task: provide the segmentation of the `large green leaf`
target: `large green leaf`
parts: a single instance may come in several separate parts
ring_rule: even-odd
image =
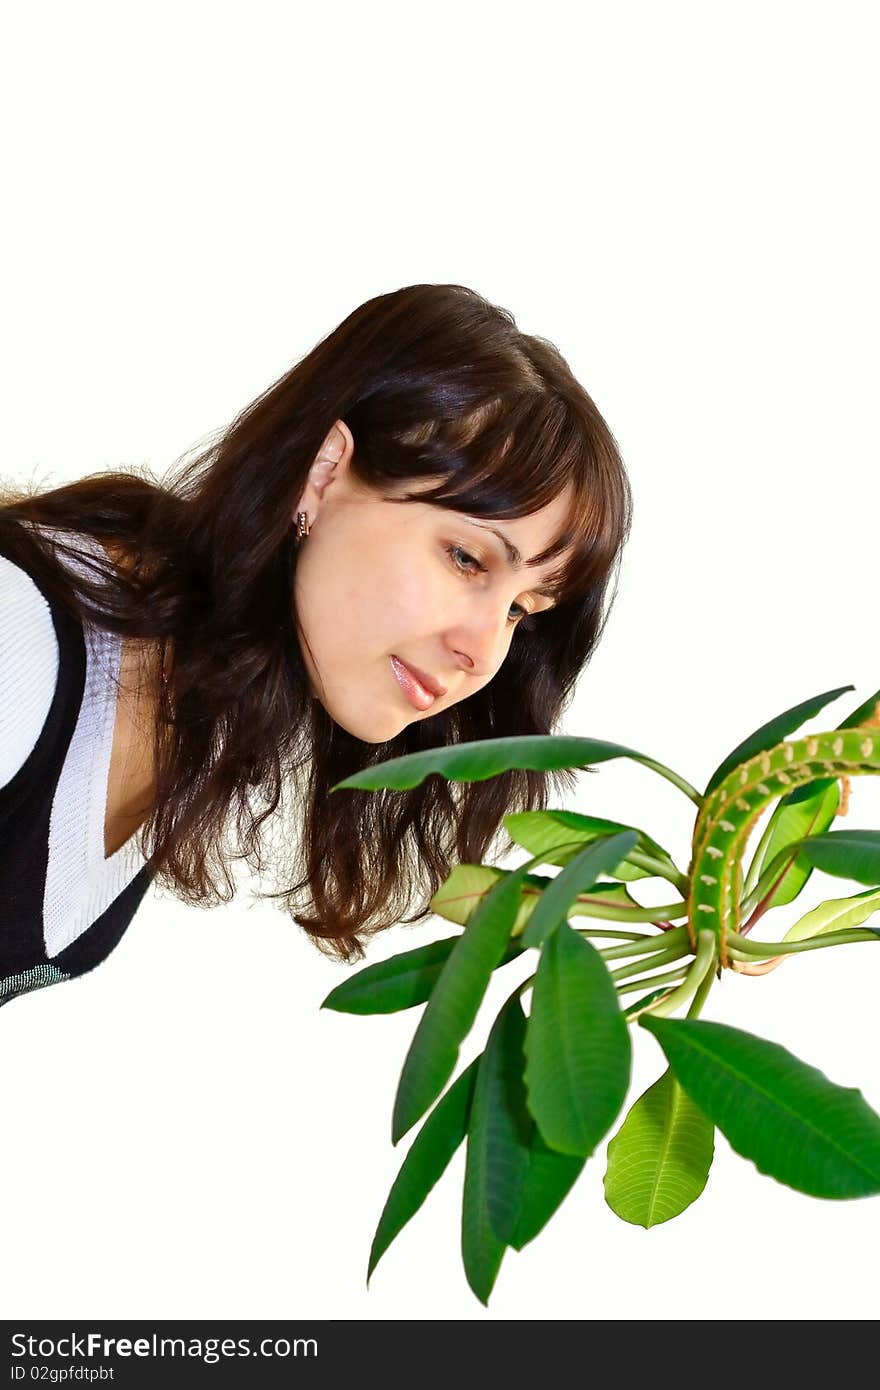
[[[667,867],[671,874],[679,873],[670,855],[646,833],[634,827],[614,821],[565,810],[511,812],[503,817],[503,823],[514,842],[528,850],[531,855],[541,855],[543,862],[563,867],[587,843],[616,832],[635,831],[638,837],[637,848],[649,854]],[[615,871],[618,878],[629,881],[654,875],[655,871],[622,860]]]
[[[648,1228],[676,1217],[698,1198],[705,1187],[714,1154],[714,1125],[683,1089],[669,1067],[632,1105],[623,1123],[607,1146],[607,1168],[604,1179],[605,1200],[622,1220]]]
[[[628,747],[603,740],[564,735],[523,735],[521,736],[471,741],[405,755],[363,769],[331,787],[331,792],[341,788],[377,789],[382,788],[407,789],[418,785],[431,773],[439,773],[451,781],[471,782],[485,780],[514,768],[548,771],[569,768],[586,768],[593,764],[619,757],[628,757],[654,768],[661,766],[655,760]]]
[[[545,1143],[528,1109],[523,1071],[526,1020],[518,997],[507,1003],[494,1025],[483,1056],[470,1120],[465,1185],[469,1250],[487,1215],[494,1239],[519,1250],[537,1236],[557,1210],[582,1170],[586,1159],[554,1151]],[[496,1249],[493,1240],[489,1239],[490,1252]]]
[[[502,1008],[490,1032],[480,1064],[469,1121],[464,1188],[463,1247],[466,1269],[475,1239],[480,1239],[487,1221],[497,1241],[507,1246],[517,1222],[522,1191],[528,1167],[530,1133],[533,1123],[526,1106],[525,1091],[522,1079],[526,1021],[520,1001],[516,993]]]
[[[467,1186],[462,1200],[461,1251],[464,1269],[470,1288],[485,1307],[496,1280],[507,1245],[496,1237],[489,1221],[485,1204],[478,1204],[473,1196],[469,1194]],[[471,1183],[470,1194],[474,1192],[474,1182]]]
[[[361,1015],[385,1014],[406,1009],[426,1001],[430,996],[448,957],[460,938],[456,935],[432,942],[367,966],[334,988],[323,1001],[321,1007]],[[511,940],[499,962],[499,967],[520,956],[525,948],[519,940]]]
[[[466,1134],[480,1058],[476,1057],[461,1074],[433,1109],[410,1147],[386,1200],[371,1247],[367,1277],[367,1287],[371,1275],[383,1253],[423,1203],[430,1191],[442,1175]]]
[[[579,894],[593,888],[600,872],[611,873],[635,844],[637,837],[636,831],[628,831],[621,834],[608,836],[587,846],[554,878],[548,882],[521,935],[524,946],[539,946],[559,923],[566,918],[569,908]]]
[[[827,873],[876,886],[880,883],[880,831],[854,828],[828,832],[820,836],[810,836],[801,843],[800,853],[815,866]]]
[[[502,960],[520,900],[521,884],[527,868],[523,865],[508,874],[489,892],[455,944],[440,972],[407,1054],[398,1085],[392,1123],[392,1143],[396,1143],[425,1112],[442,1090],[456,1065],[460,1045],[472,1026],[492,973]]]
[[[462,926],[466,925],[492,888],[508,875],[508,870],[498,866],[486,864],[461,863],[455,865],[430,900],[430,907],[435,914]],[[526,874],[523,885],[528,884],[535,875]],[[517,921],[522,920],[518,914]]]
[[[519,1218],[508,1242],[515,1250],[520,1250],[540,1233],[561,1204],[585,1166],[586,1158],[580,1155],[565,1154],[549,1147],[532,1119],[530,1134],[529,1164],[521,1192]]]
[[[431,907],[436,914],[464,926],[487,893],[509,870],[489,865],[456,865],[431,900]],[[643,906],[634,899],[622,883],[596,883],[588,894],[581,895],[569,906],[568,915],[591,915],[593,905],[623,906],[639,910]],[[514,938],[519,937],[545,889],[555,880],[553,876],[529,873],[524,877],[520,904],[512,931]]]
[[[870,1108],[858,1088],[843,1087],[830,1081],[821,1071],[805,1063],[782,1046],[723,1024],[694,1019],[662,1019],[643,1013],[637,1022],[656,1036],[680,1084],[720,1130],[737,1153],[750,1160],[762,1172],[799,1191],[822,1198],[853,1198],[880,1192],[880,1117]]]
[[[862,726],[875,715],[877,703],[880,699],[880,688],[865,701],[841,721],[836,727],[840,729],[856,728]]]
[[[588,1157],[607,1132],[623,1104],[630,1078],[631,1048],[627,1022],[620,1009],[616,990],[603,960],[592,945],[562,921],[545,939],[534,981],[525,1045],[528,1106],[547,1145],[561,1152]]]
[[[806,784],[795,789],[802,794],[806,787],[813,794],[783,799],[774,810],[770,834],[764,838],[759,848],[761,868],[775,863],[772,873],[758,879],[755,892],[755,901],[761,901],[772,892],[765,910],[789,903],[797,897],[812,874],[813,866],[803,860],[799,852],[800,841],[805,837],[824,832],[834,820],[840,800],[839,781],[822,778],[819,782]],[[780,858],[781,852],[789,846],[794,846],[790,856]]]
[[[825,934],[859,926],[880,909],[880,888],[869,888],[863,892],[848,897],[826,900],[797,920],[784,935],[783,941],[802,940]]]
[[[704,797],[708,796],[734,768],[760,753],[775,746],[805,722],[846,691],[854,689],[854,685],[847,685],[812,697],[785,711],[758,728],[729,753],[712,775],[705,789]]]

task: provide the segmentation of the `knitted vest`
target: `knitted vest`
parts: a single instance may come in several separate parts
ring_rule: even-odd
[[[30,575],[50,607],[59,653],[58,677],[51,706],[35,745],[12,779],[0,789],[0,1006],[20,994],[85,973],[103,961],[119,941],[142,900],[153,876],[149,860],[97,918],[63,949],[49,956],[44,937],[44,899],[49,858],[50,824],[53,802],[82,704],[86,677],[87,654],[83,624],[46,591],[37,574]],[[0,554],[30,573],[19,557],[11,554],[0,539]]]

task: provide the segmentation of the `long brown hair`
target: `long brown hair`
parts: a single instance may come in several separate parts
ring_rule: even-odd
[[[326,954],[348,963],[364,958],[363,939],[399,921],[420,922],[453,863],[483,861],[506,812],[547,807],[549,792],[572,787],[577,773],[516,770],[474,784],[451,784],[437,774],[409,791],[328,790],[356,770],[402,754],[473,739],[553,732],[608,620],[605,593],[631,526],[632,494],[615,438],[590,397],[551,341],[519,331],[512,314],[462,285],[416,284],[369,299],[247,407],[215,439],[159,481],[142,465],[91,475],[50,491],[0,495],[0,538],[10,557],[26,563],[76,616],[173,658],[167,687],[155,690],[156,801],[140,833],[156,879],[190,904],[212,906],[235,896],[227,861],[244,859],[259,875],[271,868],[281,889],[255,895],[276,900]],[[345,420],[354,437],[353,476],[398,499],[407,482],[440,475],[440,484],[417,499],[481,517],[514,518],[541,509],[572,483],[574,500],[569,528],[541,558],[542,564],[574,545],[557,605],[515,636],[494,679],[466,700],[411,724],[385,743],[365,744],[336,724],[312,695],[299,644],[292,594],[297,552],[293,515],[311,464],[337,418]],[[70,530],[123,549],[134,561],[126,567],[95,559],[22,523]],[[74,555],[97,575],[75,579],[55,558],[58,550]]]

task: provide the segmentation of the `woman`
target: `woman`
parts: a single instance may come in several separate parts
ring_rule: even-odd
[[[93,475],[53,490],[0,498],[0,1001],[92,968],[113,949],[154,879],[188,902],[209,906],[235,895],[228,861],[243,858],[260,874],[270,865],[284,887],[257,895],[278,900],[324,952],[346,962],[364,958],[363,939],[398,921],[420,921],[454,862],[483,860],[506,812],[547,806],[550,780],[570,787],[576,774],[517,770],[471,785],[434,777],[408,792],[329,789],[354,771],[405,753],[467,740],[552,732],[604,628],[603,598],[631,524],[631,492],[615,440],[589,396],[551,342],[519,332],[511,315],[464,286],[423,284],[378,296],[360,306],[175,476],[158,482],[142,470]],[[280,826],[285,838],[266,855],[263,839]]]

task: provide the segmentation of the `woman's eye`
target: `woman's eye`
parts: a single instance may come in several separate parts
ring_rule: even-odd
[[[472,577],[479,573],[486,573],[486,567],[462,548],[456,545],[448,545],[444,547],[454,566],[459,572],[467,577]],[[532,627],[534,619],[521,605],[514,603],[510,608],[519,610],[518,615],[511,620],[519,627]],[[472,570],[466,566],[473,566]]]
[[[450,545],[445,547],[447,553],[451,556],[456,567],[467,573],[485,572],[485,568],[480,562],[470,555],[460,547],[455,545]],[[470,565],[476,567],[472,570],[467,570],[465,566]],[[457,557],[462,557],[466,565],[462,565]]]

